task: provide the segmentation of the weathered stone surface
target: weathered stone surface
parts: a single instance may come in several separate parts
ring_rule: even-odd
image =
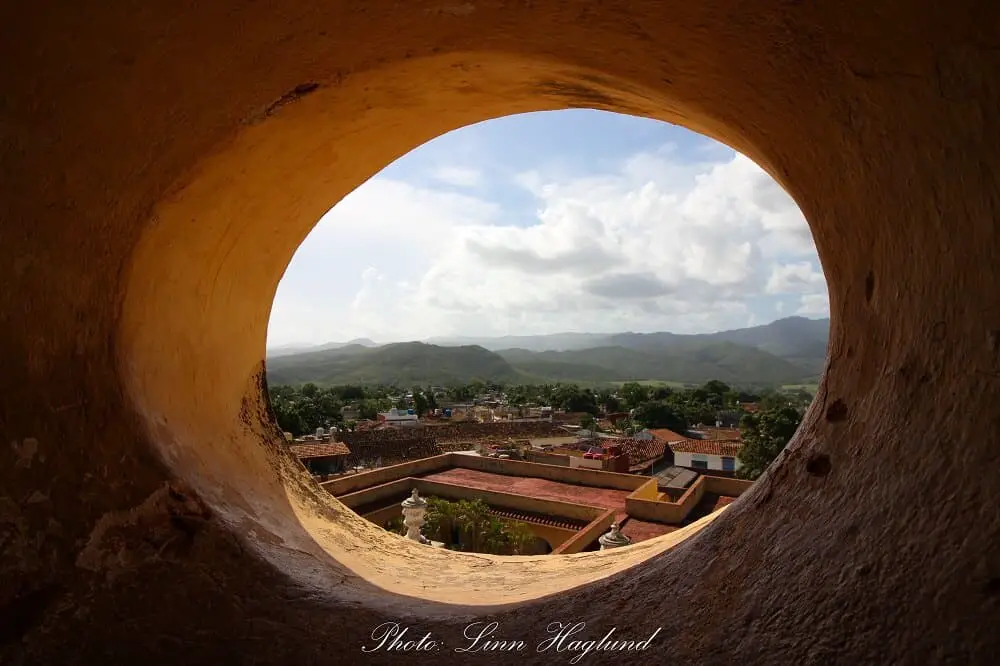
[[[1000,427],[998,172],[1000,168],[1000,7],[974,0],[840,3],[687,1],[235,2],[56,3],[44,0],[0,8],[0,255],[0,662],[5,664],[412,663],[549,663],[552,654],[363,654],[359,648],[378,621],[404,619],[456,646],[469,619],[497,616],[507,637],[541,641],[546,622],[580,620],[641,636],[663,626],[654,652],[621,657],[620,663],[992,663],[1000,647],[1000,477],[995,473]],[[270,303],[284,267],[313,224],[333,203],[391,160],[449,129],[508,113],[579,106],[617,110],[679,123],[732,145],[760,163],[788,189],[809,219],[831,288],[831,357],[817,402],[783,458],[754,490],[675,548],[678,536],[598,554],[507,560],[442,552],[381,533],[318,492],[282,455],[262,397],[262,359]]]

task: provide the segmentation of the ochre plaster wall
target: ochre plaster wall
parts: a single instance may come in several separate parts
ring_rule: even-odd
[[[655,652],[623,656],[618,663],[991,663],[1000,649],[999,493],[1000,335],[998,208],[1000,57],[998,5],[976,0],[850,0],[836,3],[649,0],[420,1],[59,3],[42,0],[0,6],[0,395],[0,663],[78,664],[439,663],[443,657],[359,652],[374,624],[400,618],[455,642],[469,618],[496,617],[507,635],[532,641],[540,618],[578,618],[599,630],[614,625],[643,637],[662,626]],[[486,559],[396,543],[325,494],[285,454],[263,398],[263,356],[271,298],[296,247],[327,208],[394,158],[447,130],[509,113],[580,106],[620,111],[679,123],[738,148],[779,180],[808,217],[830,287],[832,330],[826,377],[798,435],[764,479],[726,510],[667,537],[608,552],[541,558]],[[549,663],[551,654],[491,655],[490,663]],[[485,663],[482,655],[448,654],[448,663]]]
[[[650,522],[673,523],[681,523],[701,500],[707,488],[708,484],[705,476],[700,476],[678,499],[671,501],[663,501],[658,499],[659,495],[655,479],[626,498],[626,508],[629,516]],[[653,492],[648,491],[651,486]]]
[[[705,492],[714,493],[734,497],[738,497],[749,490],[753,487],[753,482],[748,480],[715,476],[711,475],[703,475],[705,487]]]
[[[615,522],[616,514],[615,510],[609,509],[593,520],[587,525],[561,544],[558,548],[554,549],[552,554],[575,554],[580,552],[609,530],[610,526]]]

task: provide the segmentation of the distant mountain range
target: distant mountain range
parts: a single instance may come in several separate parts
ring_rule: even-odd
[[[340,349],[345,347],[356,346],[371,348],[378,346],[375,342],[367,338],[359,338],[343,343],[333,342],[320,345],[286,345],[273,347],[267,350],[267,356],[269,359],[278,357],[304,353]]]
[[[738,384],[786,384],[815,382],[824,368],[830,321],[791,317],[760,326],[708,334],[638,333],[600,334],[572,333],[532,336],[509,336],[494,338],[433,338],[424,342],[394,343],[380,346],[367,339],[309,347],[285,347],[268,350],[268,381],[273,384],[349,384],[446,385],[482,380],[529,383],[555,381],[603,384],[633,380],[657,380],[699,384],[712,379]]]

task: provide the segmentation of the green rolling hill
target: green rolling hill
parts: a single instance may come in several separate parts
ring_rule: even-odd
[[[375,343],[335,345],[296,353],[278,353],[268,356],[268,381],[274,385],[312,382],[323,385],[345,384],[446,385],[488,380],[513,383],[572,382],[591,384],[606,384],[634,380],[657,380],[698,384],[715,378],[733,384],[811,384],[822,371],[825,358],[829,321],[793,317],[758,327],[698,335],[678,335],[669,333],[597,335],[586,338],[597,344],[585,349],[539,350],[544,335],[530,339],[533,349],[515,348],[492,351],[480,345],[447,346],[415,342],[371,346]]]
[[[272,384],[299,384],[310,382],[322,385],[349,384],[380,384],[404,386],[434,384],[466,384],[476,380],[514,382],[523,380],[523,376],[499,355],[477,346],[444,347],[417,342],[407,342],[372,348],[356,345],[350,345],[334,349],[284,355],[268,359],[267,366],[268,381]]]

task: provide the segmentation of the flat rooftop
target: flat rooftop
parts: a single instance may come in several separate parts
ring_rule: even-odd
[[[621,532],[630,538],[634,544],[635,543],[655,538],[672,532],[680,528],[680,526],[643,521],[633,518],[629,518],[621,528]]]
[[[616,511],[616,520],[623,521],[627,516],[625,499],[633,491],[591,487],[559,482],[538,478],[514,476],[461,468],[453,468],[421,476],[427,480],[444,482],[484,490],[518,494],[532,498],[568,502]]]
[[[605,527],[613,520],[619,523],[623,533],[636,543],[668,534],[725,506],[743,491],[749,482],[705,476],[707,486],[699,488],[697,501],[690,493],[696,491],[687,480],[697,480],[697,472],[666,465],[655,478],[508,460],[502,460],[469,455],[445,454],[388,467],[324,483],[324,487],[361,515],[370,515],[398,505],[410,492],[412,483],[426,482],[420,493],[433,496],[436,482],[437,491],[448,497],[445,487],[468,489],[461,497],[493,498],[498,506],[490,506],[495,514],[525,522],[574,530],[586,528],[596,519]],[[671,493],[665,493],[664,480]],[[677,497],[683,491],[683,500]]]
[[[615,511],[616,519],[621,526],[621,531],[635,543],[655,538],[679,529],[682,525],[670,525],[639,520],[628,516],[625,499],[632,491],[590,487],[537,478],[513,476],[460,468],[446,470],[425,475],[420,478],[485,490],[520,494],[532,498],[576,503]],[[684,523],[692,522],[695,516],[701,517],[727,504],[735,498],[707,494]]]

